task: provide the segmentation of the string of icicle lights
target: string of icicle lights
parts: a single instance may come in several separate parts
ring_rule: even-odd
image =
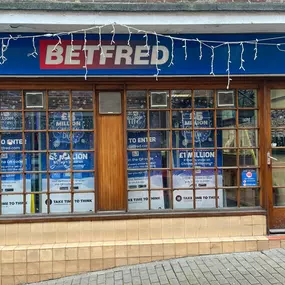
[[[174,57],[175,41],[180,41],[184,50],[184,59],[187,60],[187,47],[191,42],[195,42],[199,44],[199,60],[202,60],[203,56],[203,47],[210,49],[211,53],[210,68],[210,75],[214,75],[215,50],[223,46],[227,47],[227,64],[226,69],[227,79],[227,89],[229,89],[231,80],[232,80],[230,71],[231,65],[231,46],[236,45],[240,45],[240,65],[239,69],[245,71],[244,62],[245,64],[244,56],[245,44],[254,45],[254,60],[256,60],[258,56],[258,45],[276,46],[279,51],[285,52],[285,49],[281,49],[285,43],[273,43],[269,41],[285,39],[285,36],[274,37],[251,40],[235,41],[224,41],[202,40],[198,38],[184,38],[177,36],[173,36],[157,33],[154,31],[148,31],[122,24],[112,23],[113,24],[98,25],[83,29],[76,30],[68,32],[50,33],[31,35],[23,35],[0,37],[1,48],[0,51],[0,64],[3,65],[8,60],[5,53],[8,49],[11,42],[21,39],[31,39],[31,52],[27,54],[27,56],[36,58],[38,54],[37,48],[35,42],[36,38],[54,38],[58,40],[53,49],[54,51],[62,43],[61,38],[63,36],[70,36],[71,52],[73,52],[73,35],[75,34],[84,33],[84,43],[82,49],[85,59],[85,63],[82,67],[85,71],[84,79],[87,79],[88,71],[86,45],[87,47],[87,32],[98,33],[98,46],[101,56],[105,57],[104,50],[102,46],[102,33],[105,27],[111,27],[112,29],[111,33],[112,37],[110,43],[111,45],[115,44],[116,27],[118,26],[126,29],[128,35],[127,44],[129,47],[131,44],[133,34],[142,34],[145,42],[145,46],[147,50],[147,55],[149,55],[150,48],[149,43],[149,35],[154,36],[156,48],[156,65],[155,63],[156,72],[154,75],[157,80],[161,72],[161,68],[157,62],[159,57],[158,48],[161,38],[168,38],[171,42],[171,51],[169,67],[174,65]]]

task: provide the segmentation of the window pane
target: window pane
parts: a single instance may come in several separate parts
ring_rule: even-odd
[[[94,148],[94,133],[92,132],[74,132],[72,133],[73,141],[73,149],[78,150],[90,150]]]
[[[182,131],[172,131],[172,147],[177,148],[191,148],[192,146],[192,131],[180,130]]]
[[[273,89],[270,91],[271,99],[271,108],[285,108],[285,100],[284,96],[285,92],[285,89]]]
[[[217,123],[217,127],[228,128],[235,128],[236,126],[236,111],[234,110],[217,110],[216,112],[217,120],[216,125]]]
[[[28,130],[42,130],[46,129],[46,113],[44,112],[25,112],[25,129]]]
[[[151,189],[166,188],[170,188],[171,184],[170,180],[171,178],[171,176],[170,171],[164,170],[157,170],[153,171],[150,171],[150,187]]]
[[[150,114],[150,128],[169,128],[169,112],[167,111],[151,111]]]
[[[156,190],[155,191],[151,191],[151,201],[150,206],[152,210],[169,209],[171,205],[171,196],[170,191]]]
[[[148,155],[147,151],[129,151],[128,154],[128,169],[135,169],[148,168]]]
[[[46,171],[47,169],[46,164],[47,160],[47,156],[46,153],[26,153],[26,170],[29,171]]]
[[[0,112],[0,130],[21,130],[22,128],[22,113],[20,112]]]
[[[150,148],[169,148],[169,131],[150,131],[151,142],[150,143]]]
[[[148,135],[146,131],[142,131],[134,132],[128,131],[127,134],[128,138],[127,143],[127,147],[131,149],[140,149],[147,148],[148,146],[148,140],[151,142],[156,142],[156,137],[151,137],[149,140],[148,137]]]
[[[127,128],[130,129],[146,129],[147,127],[147,113],[144,111],[128,111],[127,114]]]
[[[285,204],[285,189],[283,188],[273,188],[273,198],[274,206],[283,206],[284,208]]]
[[[0,136],[1,143],[0,146],[1,151],[21,151],[23,148],[23,144],[22,133],[1,133]]]
[[[189,168],[193,167],[193,160],[192,162],[193,151],[191,150],[174,150],[172,160],[173,158],[173,167],[176,168]]]
[[[169,92],[167,91],[151,91],[150,94],[150,108],[168,108],[169,106]]]
[[[225,149],[221,150],[217,150],[218,156],[218,166],[228,167],[233,166],[237,166],[237,149]]]
[[[42,132],[37,133],[35,132],[34,132],[25,133],[26,146],[25,144],[25,146],[26,150],[30,150],[34,151],[39,150],[45,150],[47,149],[46,142],[46,133]]]
[[[68,109],[70,108],[69,95],[69,91],[49,91],[48,94],[48,99],[49,109],[57,109],[61,110]]]
[[[50,132],[49,135],[49,149],[54,150],[69,150],[70,148],[70,132]]]
[[[257,90],[251,89],[243,90],[239,89],[238,92],[238,101],[239,107],[244,108],[248,108],[248,107],[252,108],[257,107]]]
[[[52,130],[70,130],[70,113],[68,112],[49,112],[49,129]]]
[[[214,112],[212,111],[195,111],[194,114],[194,128],[210,128],[214,127],[213,120],[213,116]]]
[[[274,147],[284,147],[285,145],[285,130],[272,130],[271,133],[271,146]]]
[[[213,188],[213,190],[208,189],[210,190],[196,190],[196,207],[197,209],[206,208],[204,209],[211,208],[216,208],[216,192]],[[220,194],[219,198],[221,201],[222,196]],[[220,189],[219,192],[221,191]],[[219,201],[218,203],[220,204]]]
[[[199,148],[203,148],[214,147],[214,130],[195,130],[194,133],[195,147]]]
[[[27,206],[26,207],[26,213],[29,214],[47,213],[48,210],[47,209],[48,202],[47,195],[43,194],[33,194],[29,195],[26,195]]]
[[[258,186],[259,184],[259,176],[258,169],[254,169],[248,168],[246,169],[240,169],[241,183],[241,186],[245,187],[250,186]]]
[[[192,175],[193,171],[191,170],[174,170],[172,171],[173,187],[176,188],[193,188],[193,177]]]
[[[29,174],[31,173],[27,174],[26,175],[26,192],[46,192],[47,190],[47,174],[45,173],[35,173]]]
[[[214,167],[215,165],[215,153],[214,149],[209,149],[205,150],[195,150],[194,153],[195,162],[195,166],[204,167]]]
[[[172,128],[192,128],[192,115],[191,111],[173,111],[172,114]]]
[[[147,105],[146,91],[142,90],[143,91],[127,91],[127,109],[145,109]]]
[[[86,109],[93,109],[93,92],[91,91],[72,91],[72,109],[79,109],[77,110]]]
[[[73,112],[72,115],[72,125],[74,130],[89,130],[94,128],[93,122],[94,122],[93,112]]]
[[[218,147],[222,147],[231,148],[236,147],[236,130],[217,130],[217,145]]]
[[[250,166],[250,165],[254,166],[258,166],[258,150],[256,149],[240,149],[239,160],[240,166]]]
[[[214,91],[212,90],[195,90],[194,93],[194,107],[197,108],[213,108],[214,104]]]
[[[168,168],[169,166],[169,151],[150,151],[151,168]]]
[[[21,174],[2,174],[1,177],[1,185],[2,189],[1,190],[3,193],[10,194],[18,192],[22,193],[23,191],[23,175]]]
[[[257,127],[258,118],[257,115],[257,110],[239,110],[239,127]]]
[[[285,168],[273,168],[272,171],[273,186],[285,186]]]
[[[148,172],[146,171],[128,171],[128,189],[131,190],[147,189],[148,187]]]
[[[190,90],[172,90],[172,96],[171,100],[172,104],[172,108],[191,108],[192,104],[192,91]]]
[[[129,191],[128,194],[128,210],[132,211],[133,210],[147,210],[149,209],[149,205],[148,196],[149,195],[148,191]]]
[[[243,207],[255,207],[260,205],[259,190],[258,188],[248,188],[244,189],[240,189],[240,206]]]
[[[94,170],[94,153],[92,152],[74,152],[73,155],[73,169],[76,170]]]
[[[239,130],[239,146],[242,147],[258,147],[258,131],[256,130]]]
[[[185,210],[189,209],[193,209],[193,190],[174,190],[173,193],[173,205],[174,209],[185,209]]]
[[[271,161],[274,166],[285,166],[285,148],[279,149],[272,149],[272,157],[276,158],[277,160],[272,159]]]
[[[81,172],[75,172],[77,173],[73,173],[73,187],[74,191],[91,191],[95,190],[95,188],[94,173],[90,172],[85,172],[79,173]]]
[[[217,107],[220,108],[233,108],[237,105],[236,104],[235,90],[219,90],[218,89],[216,97],[217,96],[216,100],[217,102]]]
[[[238,186],[238,170],[236,169],[221,169],[220,171],[222,175],[221,174],[222,180],[222,182],[220,186],[229,187],[234,186]]]
[[[14,172],[23,171],[23,161],[22,154],[20,153],[2,153],[1,156],[1,171],[4,172]]]
[[[12,91],[0,90],[0,110],[21,110],[22,108],[22,100],[21,91]]]
[[[51,152],[49,155],[49,166],[50,170],[58,171],[59,170],[70,170],[70,153],[68,152]]]
[[[74,196],[74,212],[94,212],[94,193],[75,193]]]
[[[66,193],[62,194],[50,194],[50,212],[53,213],[70,213],[71,211],[71,194],[69,193]]]
[[[285,110],[271,110],[271,127],[274,128],[279,127],[283,127],[284,129],[285,125]]]
[[[71,191],[71,184],[70,173],[62,173],[59,172],[55,173],[50,173],[50,192],[67,192]]]
[[[224,200],[224,207],[237,207],[237,189],[225,189],[223,190]]]
[[[3,215],[14,214],[23,214],[23,203],[24,205],[23,195],[2,195],[2,203],[1,201],[2,207],[2,213]]]

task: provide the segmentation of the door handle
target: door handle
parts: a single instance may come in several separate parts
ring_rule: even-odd
[[[278,161],[278,159],[274,157],[271,156],[269,151],[268,153],[267,151],[267,164],[270,165],[271,165],[271,160],[273,160]]]

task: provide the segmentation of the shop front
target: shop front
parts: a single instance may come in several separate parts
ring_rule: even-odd
[[[83,34],[62,36],[58,39],[34,38],[13,40],[5,54],[6,62],[0,66],[1,75],[0,92],[1,189],[0,198],[1,228],[4,234],[0,243],[4,246],[26,246],[27,255],[38,244],[39,257],[44,245],[56,255],[54,245],[65,252],[65,258],[45,260],[31,258],[30,262],[55,262],[62,270],[53,264],[50,270],[23,274],[27,280],[40,280],[121,265],[186,255],[229,252],[261,249],[268,240],[265,236],[270,230],[281,231],[285,228],[284,132],[285,128],[285,85],[283,81],[282,61],[285,57],[274,45],[258,46],[250,42],[256,40],[256,35],[196,35],[196,39],[225,41],[221,47],[207,46],[199,40],[187,43],[186,39],[192,39],[192,35],[180,35],[175,38],[150,34],[146,43],[144,35],[105,35]],[[74,247],[78,250],[76,257],[67,257]],[[229,41],[250,41],[242,45]],[[272,35],[257,35],[262,38],[268,38]],[[2,258],[2,264],[10,263]],[[76,260],[73,268],[70,262]]]

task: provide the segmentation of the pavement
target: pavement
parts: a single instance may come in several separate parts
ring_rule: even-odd
[[[137,265],[121,267],[58,279],[32,284],[45,285],[141,285],[165,285],[169,284],[174,285],[225,285],[229,284],[244,285],[258,284],[267,285],[278,285],[285,284],[285,249],[273,249],[268,251],[245,253],[238,253],[189,257],[160,261]]]

